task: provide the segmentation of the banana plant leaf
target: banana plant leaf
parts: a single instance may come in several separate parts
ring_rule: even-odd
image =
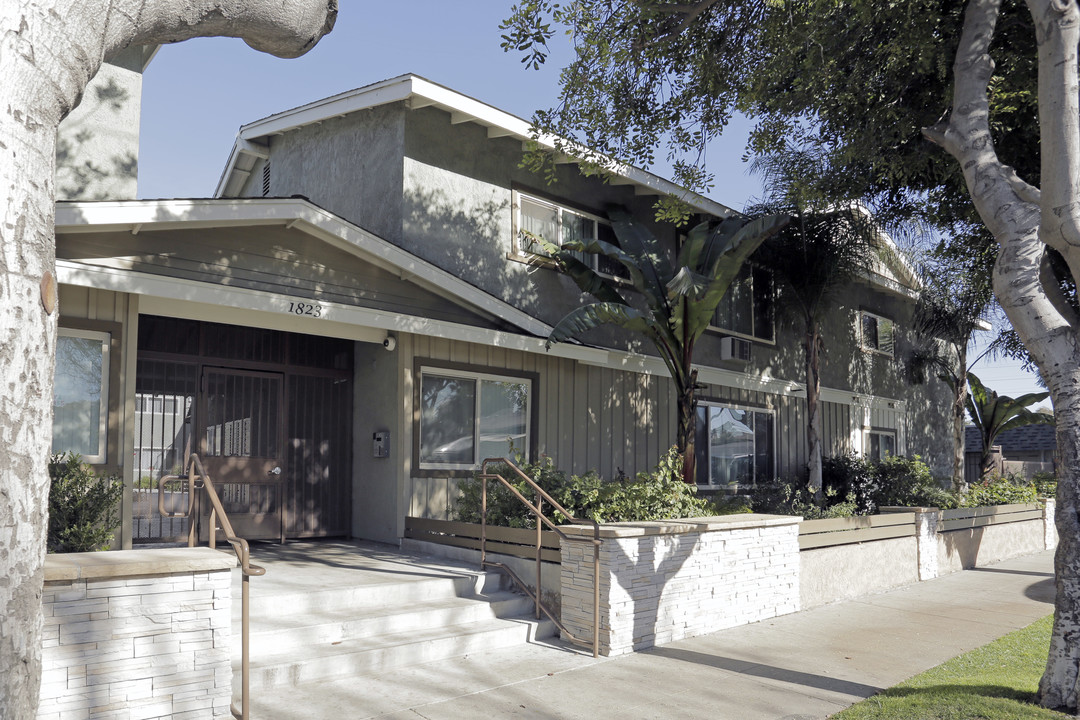
[[[613,324],[631,331],[644,333],[650,337],[656,337],[654,330],[654,323],[651,316],[624,303],[599,302],[580,307],[565,315],[552,330],[546,342],[547,347],[556,342],[562,342],[573,338],[583,333],[605,324]]]

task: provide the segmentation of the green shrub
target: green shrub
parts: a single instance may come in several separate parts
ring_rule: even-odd
[[[876,464],[877,488],[873,496],[874,508],[870,511],[875,513],[878,507],[887,506],[955,508],[958,504],[956,496],[944,488],[931,474],[928,466],[922,462],[920,456],[916,455],[910,458],[891,456]]]
[[[1033,503],[1038,501],[1039,495],[1035,485],[1021,477],[1011,475],[1004,477],[994,477],[972,485],[962,498],[962,506],[967,507],[974,507],[1020,503]]]
[[[85,552],[106,549],[113,539],[113,532],[119,524],[119,515],[116,510],[123,493],[123,482],[114,476],[98,477],[89,465],[82,463],[79,455],[72,453],[51,456],[48,466],[51,481],[49,499],[49,512],[47,536],[48,552]]]
[[[842,517],[873,514],[882,506],[922,506],[946,508],[957,507],[957,498],[942,487],[919,456],[908,458],[892,456],[879,463],[860,458],[853,453],[825,458],[822,471],[824,494],[822,502],[818,503],[803,481],[785,482],[757,487],[750,493],[754,512],[800,515],[807,519]]]
[[[819,505],[803,481],[778,481],[771,483],[759,483],[751,490],[750,499],[753,512],[760,513],[801,516],[805,519],[817,519],[850,517],[856,514],[857,506],[851,496],[840,497],[835,487],[825,487],[823,503]]]
[[[1032,481],[1040,498],[1052,498],[1056,496],[1057,484],[1057,480],[1056,475],[1052,472],[1037,472],[1032,476]]]
[[[547,456],[535,463],[527,463],[519,454],[515,459],[520,468],[554,499],[575,517],[593,519],[600,522],[639,521],[703,516],[711,514],[712,507],[708,501],[696,496],[697,488],[681,481],[682,460],[673,447],[663,457],[651,473],[642,472],[632,479],[623,478],[605,481],[594,471],[568,478]],[[526,506],[498,481],[488,481],[488,524],[522,528],[535,528],[534,518]],[[481,521],[481,480],[475,477],[461,482],[461,493],[455,514],[459,521],[477,523]],[[491,471],[507,479],[530,501],[534,501],[534,494],[524,481],[516,480],[517,475],[504,466],[492,466]],[[548,507],[546,513],[558,524],[566,520]]]

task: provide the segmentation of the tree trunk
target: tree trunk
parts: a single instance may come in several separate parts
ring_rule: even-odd
[[[994,71],[989,51],[1000,9],[1000,0],[972,0],[968,3],[954,66],[954,95],[948,120],[923,132],[957,159],[979,216],[998,242],[1000,249],[993,276],[994,290],[1005,312],[1045,379],[1056,411],[1058,445],[1063,461],[1058,485],[1055,619],[1047,667],[1040,684],[1039,698],[1042,705],[1075,713],[1078,707],[1077,679],[1080,672],[1080,645],[1074,641],[1080,629],[1080,528],[1077,499],[1080,470],[1080,349],[1077,334],[1080,318],[1061,298],[1056,286],[1042,282],[1041,269],[1047,246],[1060,252],[1074,277],[1080,277],[1080,186],[1080,114],[1076,55],[1080,31],[1080,16],[1075,1],[1027,0],[1038,44],[1038,97],[1040,130],[1041,188],[1032,187],[999,161],[990,133],[988,87]]]
[[[805,365],[807,396],[807,441],[809,453],[808,464],[809,477],[808,486],[819,504],[824,501],[822,465],[823,459],[820,405],[820,354],[821,340],[817,324],[812,320],[808,320],[804,344]]]
[[[695,396],[697,376],[697,370],[693,369],[688,372],[689,381],[686,387],[680,390],[677,398],[678,411],[677,451],[683,456],[683,481],[689,484],[696,484],[696,403]]]
[[[1055,413],[1059,423],[1056,431],[1058,450],[1063,461],[1059,469],[1055,522],[1060,541],[1055,552],[1055,578],[1056,590],[1054,623],[1046,669],[1040,681],[1038,694],[1041,705],[1075,714],[1080,706],[1078,687],[1080,680],[1080,643],[1075,641],[1080,631],[1080,515],[1080,502],[1078,498],[1080,455],[1077,429],[1080,425],[1080,400],[1074,393],[1072,400],[1067,406],[1059,406],[1055,400]],[[1071,372],[1073,388],[1080,384],[1080,371],[1075,369]]]
[[[953,463],[953,486],[959,493],[968,490],[965,476],[966,460],[965,437],[967,385],[966,347],[958,347],[959,359],[955,385],[953,389],[952,425],[954,454]]]
[[[283,56],[301,55],[333,27],[337,0],[148,0],[119,3],[94,0],[39,0],[32,2],[0,2],[0,178],[5,200],[0,234],[0,584],[0,718],[32,718],[36,715],[41,673],[41,601],[49,487],[47,464],[51,448],[53,377],[57,317],[56,302],[54,223],[55,144],[58,126],[106,58],[133,44],[168,42],[209,35],[242,36],[252,47]]]

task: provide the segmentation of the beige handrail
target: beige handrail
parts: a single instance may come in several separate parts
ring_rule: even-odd
[[[187,513],[166,513],[164,508],[163,493],[165,485],[169,482],[184,481],[182,476],[164,476],[159,481],[159,510],[164,517],[191,517],[195,490],[203,489],[211,504],[210,517],[209,546],[215,549],[218,524],[236,553],[242,573],[242,595],[241,618],[242,640],[241,707],[238,711],[234,703],[230,705],[231,713],[242,720],[249,720],[250,703],[249,620],[249,577],[265,575],[265,568],[251,564],[249,543],[236,535],[211,478],[207,475],[199,457],[194,454],[189,456],[187,478],[189,499]],[[194,547],[197,543],[197,535],[193,518],[189,522],[188,545]]]
[[[600,548],[599,525],[595,520],[576,518],[556,501],[514,463],[506,458],[488,458],[483,461],[478,477],[482,482],[481,509],[481,536],[480,540],[481,568],[492,566],[502,570],[534,601],[536,617],[540,618],[541,612],[554,622],[564,636],[572,642],[592,648],[593,657],[599,657],[599,590],[600,584],[599,561]],[[581,542],[593,545],[593,629],[591,641],[576,637],[541,601],[541,530],[545,524],[560,537],[562,542]],[[489,479],[498,480],[536,516],[536,593],[532,592],[520,577],[504,563],[486,561],[486,541],[487,483]],[[572,525],[592,526],[593,534],[591,538],[568,536],[543,511],[543,501],[548,503]],[[489,463],[497,463],[506,465],[535,492],[535,502],[531,502],[515,487],[498,473],[488,473]]]

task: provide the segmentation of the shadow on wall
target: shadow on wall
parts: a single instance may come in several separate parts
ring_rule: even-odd
[[[101,123],[100,115],[119,115],[132,101],[129,91],[111,77],[105,83],[91,85],[82,103],[89,105],[88,114],[74,119],[76,127],[62,126],[57,141],[56,195],[58,199],[77,200],[134,199],[137,175],[138,159],[134,152],[122,149],[132,144],[109,136],[115,133],[129,132],[130,128]]]
[[[616,569],[609,580],[618,584],[629,598],[633,621],[632,648],[636,650],[652,647],[657,644],[671,641],[668,637],[657,638],[657,631],[662,629],[659,624],[663,620],[659,613],[664,592],[669,580],[678,573],[697,548],[700,540],[700,534],[672,534],[659,541],[651,536],[635,538],[636,551],[632,555],[625,552],[621,543],[606,543],[608,547],[619,551],[619,557],[610,559],[609,568],[629,568],[621,573]],[[609,588],[608,600],[614,606],[614,588]],[[608,617],[615,618],[626,615],[613,609]],[[601,635],[605,630],[609,633],[608,644],[614,628],[601,626]],[[650,578],[653,582],[641,583],[640,578]],[[655,555],[661,551],[665,551],[662,557]]]

